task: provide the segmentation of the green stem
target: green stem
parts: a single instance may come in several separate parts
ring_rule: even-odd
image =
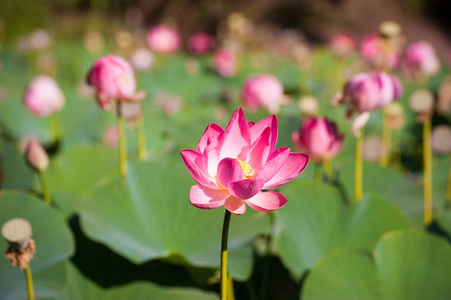
[[[121,107],[121,103],[118,99],[117,104],[117,122],[119,137],[119,145],[120,167],[120,174],[122,178],[126,178],[127,168],[127,158],[126,139],[124,125],[124,121],[122,116]]]
[[[229,274],[228,277],[228,283],[227,290],[228,288],[227,299],[230,300],[235,300],[234,292],[233,281],[232,277]]]
[[[48,204],[51,204],[51,199],[44,174],[42,171],[37,171],[38,173],[41,185],[41,187],[44,199],[44,202]]]
[[[322,181],[321,169],[321,165],[320,163],[316,163],[315,166],[315,172],[314,177],[315,175],[315,180],[317,183],[321,183]]]
[[[260,300],[265,300],[267,295],[267,289],[269,280],[270,268],[272,249],[272,230],[271,233],[267,235],[266,246],[266,251],[263,263],[262,269],[262,273],[260,285]],[[271,211],[269,213],[270,223],[270,227],[273,231],[274,227],[274,222],[276,211]]]
[[[228,279],[227,272],[227,257],[228,235],[229,229],[231,214],[226,208],[224,218],[222,234],[221,245],[221,261],[220,268],[221,296],[220,300],[227,300],[227,290],[228,292],[227,283]]]
[[[136,130],[137,136],[138,146],[139,160],[141,161],[145,161],[147,158],[146,144],[145,133],[143,118],[139,120],[136,126]]]
[[[25,273],[27,286],[28,294],[28,300],[34,300],[34,292],[32,276],[31,269],[29,263],[28,263],[25,269]]]
[[[388,109],[389,108],[385,107],[382,112],[383,116],[382,129],[382,139],[383,143],[381,159],[380,158],[380,163],[382,166],[386,166],[390,163],[391,155],[391,131],[389,126],[388,113]]]
[[[449,157],[449,167],[448,176],[446,192],[446,199],[445,206],[448,210],[451,206],[451,154]]]
[[[332,164],[331,160],[327,160],[323,162],[323,165],[324,173],[330,180],[332,177],[333,171]]]
[[[363,192],[362,191],[362,186],[363,168],[362,155],[363,133],[362,131],[359,136],[356,139],[356,143],[355,164],[355,197],[357,201],[360,201],[362,197]]]
[[[61,125],[60,121],[59,114],[60,113],[56,112],[51,116],[50,117],[50,125],[54,144],[57,145],[60,143],[61,139]]]
[[[432,221],[432,161],[431,138],[431,120],[429,119],[423,124],[423,152],[424,182],[424,222],[427,227]]]

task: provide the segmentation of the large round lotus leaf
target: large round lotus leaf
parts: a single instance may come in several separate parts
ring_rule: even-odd
[[[0,196],[0,226],[10,219],[18,217],[26,219],[31,223],[33,233],[32,237],[36,243],[36,253],[30,264],[33,276],[35,293],[36,298],[47,297],[57,295],[64,287],[67,280],[64,260],[73,254],[74,246],[72,235],[61,214],[41,200],[27,193],[8,190],[4,190]],[[24,271],[10,266],[10,262],[3,256],[0,260],[0,299],[27,299],[27,292]],[[0,240],[0,251],[6,251],[8,244],[2,237]]]
[[[382,235],[387,232],[394,229],[404,229],[409,228],[408,222],[398,210],[390,203],[380,197],[365,197],[360,203],[344,204],[337,189],[329,186],[312,182],[296,182],[285,187],[281,190],[289,200],[286,207],[277,212],[277,229],[275,244],[277,249],[284,264],[292,273],[295,277],[299,278],[310,268],[321,259],[333,251],[345,248],[353,248],[371,250]]]
[[[322,260],[314,267],[307,277],[302,293],[302,299],[354,299],[397,300],[449,299],[451,292],[451,247],[445,240],[433,235],[417,232],[403,232],[399,231],[384,235],[377,244],[374,253],[364,252],[353,250],[335,252]]]
[[[82,194],[86,199],[79,209],[82,230],[91,238],[106,244],[115,251],[136,263],[158,258],[167,258],[176,261],[184,260],[196,266],[219,267],[220,241],[224,209],[209,210],[201,210],[194,207],[189,203],[189,187],[195,183],[181,161],[161,159],[156,162],[138,163],[129,163],[127,180],[120,180],[119,176],[107,177],[97,188]],[[256,212],[249,208],[243,216],[232,216],[229,240],[229,268],[233,277],[239,280],[245,280],[250,274],[252,266],[252,256],[251,241],[256,234],[269,232],[269,219],[265,214]]]
[[[67,263],[68,275],[69,282],[66,288],[60,296],[48,299],[61,300],[95,300],[99,299],[118,300],[126,299],[143,300],[147,299],[170,300],[213,300],[218,298],[214,293],[201,291],[201,290],[190,288],[163,287],[147,282],[138,282],[112,288],[105,289],[100,287],[82,275],[77,268],[70,263]]]
[[[379,195],[383,196],[388,200],[397,206],[410,221],[414,226],[423,227],[423,190],[417,185],[397,171],[377,165],[373,163],[364,163],[363,168],[363,195]],[[349,163],[344,166],[340,173],[340,180],[343,184],[347,195],[350,199],[354,199],[354,163]]]

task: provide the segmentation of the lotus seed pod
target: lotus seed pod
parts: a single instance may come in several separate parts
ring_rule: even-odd
[[[27,247],[29,243],[30,238],[32,234],[32,229],[31,225],[27,220],[20,218],[15,218],[6,222],[2,227],[1,232],[4,239],[17,249],[23,249]]]
[[[446,116],[451,110],[451,78],[447,78],[441,85],[439,88],[438,92],[438,96],[437,111],[440,115]]]
[[[446,154],[451,153],[451,127],[447,125],[439,125],[435,127],[434,127],[432,131],[431,138],[432,149],[434,153],[439,154]]]
[[[433,94],[429,90],[423,89],[419,89],[414,92],[410,97],[409,102],[409,106],[413,112],[417,114],[417,118],[420,123],[424,123],[424,121],[428,119],[432,115],[432,111],[434,106],[434,98]]]
[[[381,23],[379,27],[379,32],[382,37],[387,38],[392,38],[397,36],[401,33],[401,29],[400,25],[392,21],[386,21],[382,23]]]
[[[404,114],[404,110],[403,106],[399,103],[395,102],[390,104],[386,107],[386,110],[388,118],[388,124],[391,130],[397,130],[401,129],[404,125],[405,121]]]
[[[299,104],[299,108],[302,114],[308,116],[316,116],[319,109],[319,105],[317,99],[312,96],[304,96],[300,98]]]
[[[372,135],[365,138],[364,137],[362,151],[363,158],[367,161],[379,161],[382,155],[382,150],[383,144],[381,138],[377,136]]]
[[[43,171],[48,167],[49,161],[48,155],[40,143],[35,139],[30,139],[26,148],[26,150],[25,154],[28,165],[36,171],[42,172]]]

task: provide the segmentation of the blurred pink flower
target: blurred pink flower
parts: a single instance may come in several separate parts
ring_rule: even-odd
[[[429,76],[434,75],[438,73],[440,69],[440,63],[434,49],[431,44],[425,41],[419,41],[408,46],[406,50],[406,56],[403,65],[403,70],[406,74],[411,75],[418,72],[425,76]]]
[[[208,52],[212,49],[214,45],[214,41],[212,37],[206,33],[202,32],[195,34],[191,36],[188,42],[188,49],[191,53],[196,54],[203,54]]]
[[[42,172],[43,171],[48,167],[49,161],[48,155],[40,143],[37,139],[32,138],[28,140],[25,150],[25,154],[26,160],[29,166],[36,171]]]
[[[342,148],[344,139],[344,134],[339,134],[336,123],[326,118],[316,118],[308,117],[302,124],[298,132],[294,132],[292,135],[292,140],[297,150],[307,153],[310,157],[312,161],[317,163],[327,161],[332,159],[339,153]]]
[[[336,34],[329,42],[329,47],[333,54],[339,57],[344,57],[348,56],[354,52],[355,48],[355,44],[353,39],[348,35],[344,34]]]
[[[383,72],[379,72],[376,74],[360,73],[351,78],[344,87],[343,96],[340,102],[349,105],[350,112],[357,112],[361,113],[367,111],[379,109],[400,98],[403,92],[401,84],[398,79]]]
[[[364,59],[372,65],[380,67],[385,67],[391,69],[395,67],[399,63],[399,58],[397,54],[392,52],[389,52],[384,49],[383,38],[376,34],[366,35],[362,41],[360,47],[360,52]]]
[[[250,75],[245,81],[242,88],[242,98],[244,106],[248,109],[254,111],[260,108],[264,108],[271,113],[276,113],[279,111],[281,102],[283,98],[283,87],[280,81],[275,77],[269,74],[262,74],[260,75]]]
[[[155,61],[155,57],[153,53],[148,49],[144,48],[139,48],[131,53],[129,60],[132,67],[136,70],[140,71],[151,70],[154,65]]]
[[[29,84],[26,90],[24,97],[24,103],[27,108],[34,116],[41,118],[49,116],[54,113],[61,110],[65,104],[65,100],[64,96],[61,91],[54,79],[46,75],[41,75],[34,78]]]
[[[158,54],[162,54],[169,55],[173,54],[178,51],[181,43],[179,33],[174,29],[163,25],[159,25],[150,29],[147,35],[147,44],[150,50]]]
[[[228,78],[233,76],[236,74],[238,65],[238,59],[235,53],[235,52],[225,48],[222,48],[217,51],[214,57],[214,67],[217,72],[222,76]]]
[[[186,149],[181,151],[182,158],[191,175],[199,185],[192,186],[190,192],[190,203],[201,209],[213,209],[224,205],[227,210],[237,215],[243,214],[246,209],[246,204],[255,210],[263,212],[277,210],[286,204],[287,200],[282,194],[272,191],[263,192],[262,189],[270,189],[284,184],[292,180],[304,170],[309,160],[308,155],[300,153],[290,153],[290,148],[281,148],[275,149],[278,128],[276,116],[272,115],[256,123],[247,121],[241,108],[237,108],[225,130],[218,125],[213,123],[209,125],[198,143],[196,150]]]
[[[114,99],[122,101],[139,101],[144,97],[139,93],[135,93],[136,89],[136,80],[132,68],[126,60],[119,56],[110,54],[100,58],[94,64],[87,77],[87,83],[95,87],[96,89],[96,98],[99,105],[103,110],[109,110],[111,107],[110,101]]]

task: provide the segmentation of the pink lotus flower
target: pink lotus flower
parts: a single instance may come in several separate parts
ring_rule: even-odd
[[[242,95],[243,103],[247,109],[254,111],[260,108],[264,108],[271,113],[276,113],[279,111],[281,102],[283,98],[283,87],[280,81],[275,77],[269,74],[263,74],[261,75],[252,75],[248,77],[245,81],[243,85],[242,91]]]
[[[362,40],[360,50],[361,54],[366,61],[373,65],[381,67],[386,67],[391,69],[395,67],[399,62],[399,58],[397,54],[392,52],[387,52],[384,46],[384,42],[382,37],[376,34],[372,34],[367,36]]]
[[[354,52],[355,48],[355,44],[353,39],[348,35],[344,34],[336,34],[329,42],[329,47],[333,54],[339,57],[344,57],[348,56]]]
[[[213,48],[214,42],[212,37],[206,33],[200,32],[202,33],[197,33],[190,37],[190,38],[188,42],[188,48],[191,53],[196,54],[203,54],[208,52]]]
[[[48,167],[49,161],[48,155],[38,140],[32,138],[28,140],[25,150],[25,154],[26,160],[29,166],[36,171],[41,172],[45,170]]]
[[[109,110],[111,107],[110,101],[114,99],[122,101],[137,101],[142,100],[143,96],[141,92],[135,94],[136,88],[136,80],[132,68],[126,60],[119,56],[110,54],[100,58],[94,64],[87,77],[87,83],[95,87],[97,91],[96,94],[96,99],[100,107],[104,110]]]
[[[380,72],[376,74],[361,73],[354,76],[348,81],[344,88],[343,96],[340,102],[350,105],[350,113],[356,111],[360,113],[379,109],[400,98],[402,94],[402,87],[398,79],[383,72]]]
[[[299,151],[307,153],[313,161],[317,163],[327,161],[332,159],[339,153],[342,148],[344,139],[344,134],[339,134],[335,123],[327,118],[316,118],[308,117],[302,124],[299,131],[292,134],[292,142]]]
[[[304,170],[308,162],[308,155],[300,153],[290,153],[290,148],[281,148],[275,149],[278,128],[276,116],[272,115],[255,124],[247,121],[241,108],[238,108],[224,131],[219,125],[213,123],[209,125],[198,143],[196,150],[186,149],[181,151],[182,158],[191,175],[198,184],[192,187],[190,191],[190,203],[201,209],[213,209],[224,205],[227,210],[234,214],[239,215],[244,213],[246,209],[246,204],[258,211],[264,212],[276,210],[285,205],[287,200],[282,194],[272,191],[263,192],[262,189],[270,189],[284,184],[292,180]]]
[[[178,32],[172,28],[162,25],[152,27],[149,31],[147,35],[147,43],[150,50],[158,54],[162,54],[169,55],[173,54],[179,50],[181,42],[180,40],[180,36]]]
[[[236,74],[238,65],[238,59],[235,53],[229,49],[223,48],[219,50],[215,53],[214,60],[214,67],[217,72],[222,76],[228,78],[233,76]]]
[[[54,113],[61,110],[65,104],[65,99],[55,80],[47,75],[41,75],[34,78],[29,84],[26,90],[24,97],[24,103],[27,109],[34,115],[41,118],[49,116]]]
[[[434,75],[438,73],[440,69],[440,63],[434,49],[431,44],[425,41],[419,41],[408,46],[406,52],[406,57],[403,66],[403,71],[410,75],[413,73],[419,72],[423,75],[428,76]]]

